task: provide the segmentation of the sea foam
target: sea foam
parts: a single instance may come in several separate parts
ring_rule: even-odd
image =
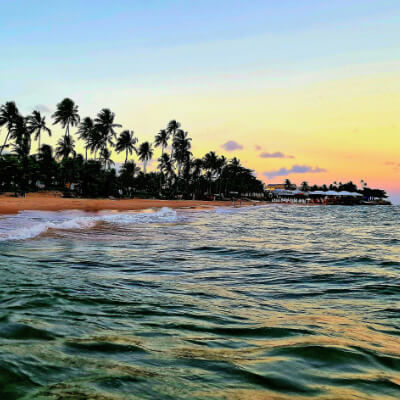
[[[66,230],[87,229],[94,228],[97,224],[102,223],[117,225],[144,224],[155,223],[172,223],[178,221],[178,215],[176,211],[167,207],[165,207],[157,211],[149,210],[142,212],[120,212],[106,213],[98,215],[82,215],[82,213],[70,212],[31,212],[33,211],[22,212],[15,216],[5,216],[0,219],[0,241],[23,240],[33,238],[45,233],[50,230]]]

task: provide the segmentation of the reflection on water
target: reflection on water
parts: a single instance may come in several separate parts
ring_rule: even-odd
[[[197,212],[164,210],[158,212],[91,215],[79,213],[27,213],[0,219],[0,399],[80,399],[232,399],[236,400],[293,399],[400,399],[400,270],[400,207],[304,207],[272,205],[242,209]]]

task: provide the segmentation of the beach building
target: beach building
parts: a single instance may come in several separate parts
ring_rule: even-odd
[[[273,190],[279,189],[283,190],[285,189],[285,185],[284,183],[281,183],[277,184],[269,184],[266,186],[266,190],[271,191],[275,191]]]

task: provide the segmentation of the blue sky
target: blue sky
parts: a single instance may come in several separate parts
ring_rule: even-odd
[[[102,107],[110,107],[124,126],[136,130],[141,140],[149,140],[169,119],[178,118],[193,136],[196,152],[202,153],[212,145],[221,151],[225,142],[234,141],[240,144],[239,155],[262,179],[270,171],[291,171],[298,164],[307,172],[297,178],[315,181],[369,178],[370,182],[378,184],[382,175],[391,177],[382,184],[394,193],[400,193],[399,172],[384,162],[395,162],[400,150],[396,128],[400,111],[394,106],[399,99],[400,35],[400,0],[355,0],[175,1],[28,1],[0,1],[0,103],[14,99],[25,114],[39,105],[50,112],[63,97],[70,96],[79,104],[82,116],[93,115]],[[260,157],[252,150],[256,146],[262,147],[262,152],[288,154],[294,157]],[[344,163],[343,148],[351,155],[352,159]],[[332,135],[342,147],[331,142]]]
[[[219,74],[240,72],[268,68],[272,71],[271,78],[282,72],[304,72],[330,70],[352,62],[389,60],[393,51],[398,51],[399,15],[400,5],[398,1],[351,1],[188,1],[42,1],[21,1],[1,2],[0,44],[2,51],[0,90],[9,92],[8,82],[18,78],[21,95],[46,81],[61,80],[65,84],[105,79],[111,84],[121,84],[125,79],[146,85],[150,82],[168,84],[181,75],[191,78],[201,74],[218,79]]]

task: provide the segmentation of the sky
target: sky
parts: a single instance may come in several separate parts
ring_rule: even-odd
[[[381,187],[387,190],[396,202],[400,202],[400,2],[396,0],[264,0],[240,1],[230,0],[174,1],[170,0],[124,1],[0,1],[0,104],[13,99],[24,114],[39,108],[50,122],[56,103],[69,96],[78,104],[81,117],[93,116],[105,106],[116,113],[116,120],[127,129],[133,129],[141,141],[149,140],[172,119],[178,120],[193,139],[193,154],[200,157],[211,149],[229,158],[236,156],[265,183],[278,183],[287,178],[294,182],[324,183],[354,181],[357,185],[362,178],[372,187]],[[54,144],[62,132],[56,126],[53,137],[44,141]],[[122,161],[125,156],[114,154],[114,161]]]

